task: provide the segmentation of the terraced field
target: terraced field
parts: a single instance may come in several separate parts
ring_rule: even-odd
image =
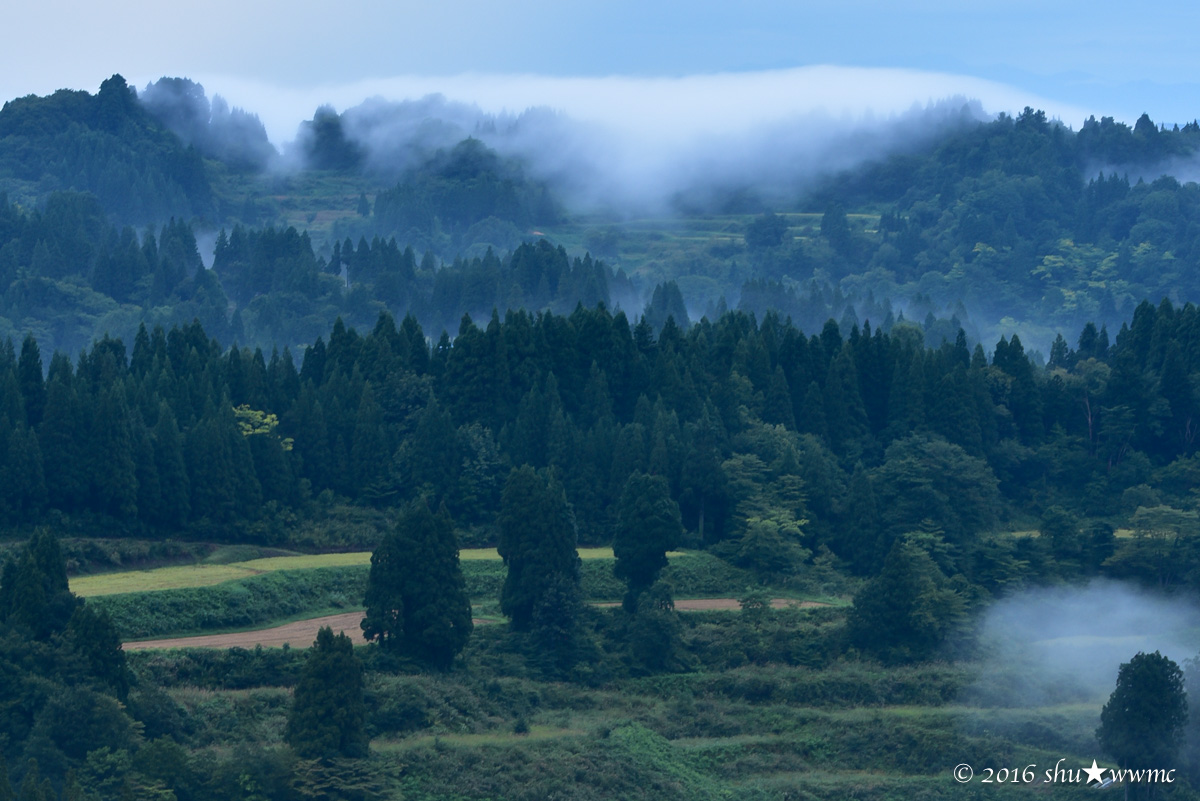
[[[268,557],[225,564],[198,563],[193,565],[162,567],[149,570],[126,571],[71,578],[70,585],[71,591],[83,597],[201,587],[210,586],[275,571],[361,566],[370,565],[371,552],[341,553]],[[460,561],[499,561],[500,557],[495,547],[460,550]],[[586,560],[614,558],[611,548],[579,548],[580,557]]]

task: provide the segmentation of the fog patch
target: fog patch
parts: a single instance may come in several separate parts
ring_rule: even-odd
[[[215,248],[218,237],[218,233],[211,230],[203,230],[201,231],[196,231],[195,236],[198,251],[200,255],[203,266],[207,269],[212,269],[215,258]]]
[[[1165,176],[1173,177],[1182,184],[1193,183],[1200,183],[1200,153],[1185,155],[1179,155],[1147,163],[1119,164],[1090,164],[1084,174],[1090,179],[1100,179],[1115,175],[1127,179],[1132,187],[1140,181],[1151,183]]]
[[[471,135],[507,156],[520,159],[532,177],[550,184],[574,210],[630,213],[701,209],[744,188],[754,192],[756,202],[769,205],[796,201],[796,193],[812,180],[944,135],[947,126],[987,119],[997,112],[1037,106],[1056,118],[1083,120],[1084,111],[992,82],[969,77],[905,70],[813,66],[794,69],[672,77],[555,77],[528,75],[405,76],[304,89],[286,89],[219,76],[203,77],[227,97],[259,114],[272,141],[294,156],[311,137],[314,108],[341,113],[341,133],[362,155],[363,167],[391,177]]]
[[[1200,651],[1200,612],[1192,601],[1153,593],[1128,584],[1096,579],[1085,586],[1032,589],[1001,600],[988,609],[979,636],[985,654],[979,680],[966,691],[967,702],[1000,707],[1036,707],[1089,701],[1103,703],[1114,688],[1119,667],[1139,652],[1159,651],[1181,665]]]
[[[266,130],[258,116],[237,107],[231,107],[221,95],[214,95],[210,102],[202,85],[189,79],[165,77],[147,85],[137,96],[148,112],[177,135],[185,144],[194,146],[205,156],[222,160],[236,168],[258,170],[267,167],[278,155],[268,140]]]

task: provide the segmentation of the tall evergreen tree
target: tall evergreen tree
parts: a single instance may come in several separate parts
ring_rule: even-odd
[[[577,550],[573,514],[561,485],[552,477],[544,477],[527,465],[512,470],[501,498],[501,509],[497,519],[499,534],[498,550],[508,570],[501,594],[501,611],[510,618],[512,627],[517,630],[528,630],[532,624],[535,609],[547,594],[564,580],[570,585],[578,586],[580,579],[580,561]]]
[[[631,612],[637,609],[638,597],[657,580],[659,574],[668,562],[666,553],[677,546],[683,532],[679,508],[671,496],[665,477],[635,473],[628,480],[618,503],[616,526],[613,538],[614,574],[626,582],[628,588],[624,601],[625,608]]]
[[[131,675],[128,669],[120,638],[107,612],[102,609],[98,611],[82,602],[76,609],[67,626],[67,636],[75,651],[82,656],[89,667],[89,673],[106,685],[119,700],[125,701],[129,692]]]
[[[43,379],[41,355],[36,341],[30,333],[23,341],[17,369],[20,387],[24,402],[27,422],[30,427],[37,427],[41,421],[46,402],[46,389]]]
[[[376,640],[385,648],[410,654],[443,669],[448,667],[465,645],[473,627],[470,603],[459,563],[458,547],[451,520],[444,507],[435,515],[429,509],[424,499],[418,499],[403,512],[394,530],[384,540],[372,556],[365,601],[366,616],[361,625],[366,639]]]
[[[362,758],[367,756],[369,740],[366,730],[366,709],[364,700],[362,668],[349,637],[342,633],[335,636],[328,626],[319,631],[313,646],[308,653],[302,674],[296,685],[284,737],[300,757],[311,759],[326,759],[340,757]]]

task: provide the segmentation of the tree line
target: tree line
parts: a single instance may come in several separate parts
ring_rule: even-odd
[[[426,497],[478,541],[494,541],[505,476],[520,465],[554,470],[570,504],[582,543],[609,543],[620,496],[632,474],[662,476],[695,544],[714,548],[739,564],[764,570],[795,571],[827,551],[857,573],[873,574],[898,538],[922,531],[943,569],[996,590],[1029,563],[1032,570],[1123,571],[1169,584],[1193,580],[1196,386],[1200,341],[1196,307],[1143,304],[1114,338],[1088,325],[1072,348],[1061,338],[1044,369],[1034,365],[1017,337],[1000,339],[991,355],[962,336],[931,349],[913,323],[843,332],[833,321],[809,338],[784,319],[733,312],[680,329],[670,317],[658,336],[644,317],[636,325],[600,306],[569,314],[510,312],[481,327],[465,316],[456,337],[430,343],[416,319],[382,315],[368,334],[338,323],[306,349],[298,367],[289,353],[222,347],[196,322],[184,328],[139,330],[130,351],[117,339],[100,339],[73,364],[59,352],[45,366],[35,338],[0,348],[0,438],[5,472],[0,510],[9,525],[39,525],[62,513],[85,528],[103,525],[158,538],[185,530],[201,536],[286,542],[287,522],[342,502],[387,509]],[[1034,519],[1048,536],[1029,540],[989,537],[1002,522]],[[1130,526],[1146,536],[1113,544],[1111,528]]]

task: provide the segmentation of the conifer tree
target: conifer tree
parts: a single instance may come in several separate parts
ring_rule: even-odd
[[[447,668],[465,645],[472,631],[471,608],[459,562],[457,542],[449,515],[443,506],[436,515],[430,511],[424,499],[418,499],[405,510],[394,529],[373,554],[365,600],[366,616],[361,625],[366,639],[378,641],[383,648],[410,654],[440,668]]]
[[[628,480],[618,503],[617,520],[613,540],[613,550],[615,558],[614,574],[626,582],[628,588],[624,601],[625,608],[630,611],[636,610],[639,596],[657,580],[660,571],[669,564],[665,553],[677,546],[683,532],[679,509],[670,494],[669,486],[665,478],[636,472]]]
[[[56,354],[51,361],[43,418],[38,433],[49,503],[51,507],[66,510],[72,509],[83,503],[87,494],[87,483],[85,467],[82,463],[80,438],[81,418],[70,362],[64,355]]]
[[[862,464],[858,462],[852,475],[845,502],[841,541],[834,544],[834,550],[847,561],[854,572],[860,575],[866,574],[878,564],[877,545],[880,534],[880,524],[877,504],[871,479]]]
[[[319,632],[314,644],[308,653],[302,674],[295,688],[284,738],[300,757],[311,759],[326,759],[340,757],[360,758],[367,756],[369,740],[366,731],[366,710],[364,701],[362,667],[354,652],[350,638],[343,633],[335,636],[330,627],[323,627]]]
[[[43,380],[41,355],[36,341],[30,333],[23,341],[17,369],[20,388],[23,397],[28,425],[33,428],[40,424],[46,401],[46,390]]]
[[[577,550],[573,514],[561,485],[553,478],[545,478],[526,465],[512,470],[501,498],[501,511],[497,518],[499,533],[498,551],[508,569],[501,595],[501,611],[510,618],[512,627],[520,632],[532,626],[535,609],[551,588],[564,580],[577,588],[580,578],[580,562]]]
[[[148,519],[151,523],[170,528],[179,528],[187,521],[190,511],[190,488],[180,435],[174,415],[164,400],[159,407],[158,418],[153,431],[152,440],[155,469],[159,484],[161,504]]]
[[[946,634],[959,623],[964,612],[964,601],[947,583],[945,577],[929,555],[916,545],[896,540],[884,562],[880,574],[865,585],[856,596],[848,622],[849,638],[854,645],[888,663],[904,662],[931,656]]]
[[[82,655],[89,666],[91,675],[106,684],[121,702],[126,700],[130,684],[130,675],[118,633],[107,612],[102,609],[98,611],[82,602],[76,609],[67,626],[67,635],[76,652]]]

